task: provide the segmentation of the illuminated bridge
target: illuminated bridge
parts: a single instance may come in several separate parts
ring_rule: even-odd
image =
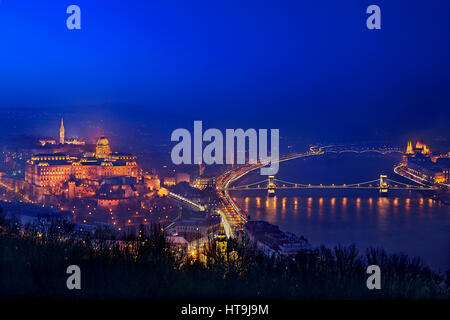
[[[251,164],[233,169],[226,172],[217,178],[216,184],[219,198],[221,199],[219,209],[227,236],[232,237],[242,230],[248,219],[245,212],[243,212],[230,196],[228,191],[262,190],[266,190],[270,195],[274,195],[276,189],[378,189],[382,193],[386,193],[390,190],[434,190],[427,186],[415,186],[387,179],[387,176],[383,175],[376,179],[369,181],[358,183],[335,185],[315,185],[298,183],[280,180],[271,175],[268,179],[241,186],[233,186],[237,181],[249,173],[268,164],[266,163],[258,163],[256,164]],[[311,146],[307,152],[301,153],[295,153],[281,157],[277,162],[282,162],[294,159],[318,156],[328,153],[369,153],[373,152],[381,154],[399,153],[403,153],[400,149],[384,147],[385,148],[364,147],[340,145],[341,146],[330,145],[326,146]]]
[[[376,179],[368,181],[348,184],[337,184],[325,185],[321,184],[317,185],[298,183],[277,179],[273,176],[269,176],[267,179],[240,186],[230,187],[225,188],[224,190],[229,191],[263,190],[267,190],[269,195],[273,195],[276,189],[344,189],[378,189],[380,193],[386,193],[390,190],[407,190],[420,191],[435,190],[431,187],[422,185],[418,186],[392,180],[387,178],[387,175],[380,175],[380,177]]]
[[[315,147],[311,147],[311,149],[317,149],[325,153],[334,153],[338,154],[345,153],[355,153],[359,154],[370,153],[376,153],[384,155],[388,154],[397,153],[403,154],[405,152],[398,148],[386,147],[382,148],[370,147],[352,146],[342,145],[340,146],[332,145],[329,146]]]

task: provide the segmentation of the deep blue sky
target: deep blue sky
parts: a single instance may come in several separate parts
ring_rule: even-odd
[[[448,137],[450,132],[450,0],[414,1],[393,0],[387,1],[330,0],[318,1],[150,0],[146,1],[90,0],[53,1],[47,0],[0,0],[0,108],[53,108],[62,114],[67,110],[90,107],[107,108],[110,113],[124,114],[124,108],[140,110],[142,122],[170,116],[174,119],[173,130],[180,124],[191,125],[194,118],[206,122],[206,126],[279,128],[291,133],[310,137],[329,138],[340,134],[344,137],[376,138],[415,135]],[[366,9],[369,4],[379,4],[382,14],[382,30],[372,31],[365,28]],[[66,28],[66,7],[71,4],[80,5],[82,13],[82,30],[72,32]]]

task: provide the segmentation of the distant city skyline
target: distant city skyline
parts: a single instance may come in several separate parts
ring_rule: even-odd
[[[60,117],[64,117],[64,122],[66,135],[72,138],[79,138],[93,144],[101,135],[107,135],[114,145],[121,146],[135,145],[158,146],[166,145],[168,149],[171,145],[170,138],[171,132],[176,128],[192,126],[192,121],[198,118],[194,116],[183,116],[171,114],[158,113],[148,110],[126,108],[115,111],[110,108],[89,108],[65,110],[58,108],[43,108],[38,114],[27,108],[14,108],[7,111],[0,120],[0,126],[1,140],[7,141],[25,137],[41,138],[48,137],[59,138]],[[393,146],[402,147],[410,140],[418,140],[425,141],[434,149],[445,151],[450,145],[450,137],[448,133],[448,128],[444,126],[445,119],[441,118],[441,126],[414,127],[404,128],[398,127],[391,131],[387,131],[381,128],[371,130],[362,128],[358,129],[359,125],[339,128],[340,124],[336,122],[334,127],[329,126],[325,129],[315,130],[308,126],[295,126],[295,123],[283,122],[278,119],[276,114],[271,119],[232,118],[232,115],[220,115],[220,117],[203,122],[210,126],[215,126],[222,129],[232,126],[244,129],[266,125],[270,126],[275,123],[280,125],[280,147],[282,151],[288,148],[306,148],[309,144],[336,143],[381,143]],[[126,136],[121,132],[127,132]]]

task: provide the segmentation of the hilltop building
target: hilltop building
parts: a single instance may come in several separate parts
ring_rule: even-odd
[[[56,139],[47,137],[43,137],[39,139],[39,144],[43,147],[47,147],[48,151],[58,152],[58,150],[65,149],[65,147],[76,146],[85,146],[86,142],[80,138],[74,137],[67,137],[66,134],[66,128],[65,130],[63,119],[61,119],[59,130],[59,137]]]
[[[72,177],[76,179],[87,179],[96,180],[111,177],[120,176],[139,177],[139,171],[136,160],[122,160],[111,158],[100,158],[102,159],[84,157],[72,156],[61,154],[50,154],[34,155],[26,162],[25,177],[25,181],[33,185],[41,187],[49,187],[56,186],[67,181]]]
[[[95,156],[89,156],[85,153],[80,155],[80,153],[72,154],[69,152],[64,152],[34,155],[27,161],[25,171],[25,181],[34,186],[41,187],[53,187],[60,186],[72,179],[80,180],[85,179],[94,180],[98,180],[111,177],[117,177],[121,176],[139,178],[139,169],[136,160],[136,156],[128,153],[112,152],[107,138],[103,136],[97,140],[95,152]],[[64,144],[69,142],[65,138],[65,130],[63,120],[61,120],[59,143]],[[69,143],[81,144],[81,140],[71,139]]]
[[[99,138],[96,144],[96,152],[95,154],[96,158],[106,158],[111,154],[111,150],[108,139],[103,136]]]

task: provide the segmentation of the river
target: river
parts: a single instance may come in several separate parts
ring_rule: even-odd
[[[265,191],[234,191],[230,194],[252,220],[263,220],[279,226],[281,230],[305,236],[314,247],[323,244],[329,246],[354,244],[363,251],[368,247],[382,247],[391,253],[403,252],[412,257],[417,256],[434,269],[444,271],[450,269],[450,206],[428,198],[426,194],[415,191],[389,191],[388,197],[380,197],[377,190],[361,190],[276,190],[276,197],[268,198]],[[276,179],[306,184],[349,184],[372,180],[386,173],[390,179],[414,184],[394,173],[393,168],[401,159],[399,155],[389,155],[367,154],[363,155],[343,154],[341,155],[327,155],[293,160],[281,163]],[[240,185],[262,180],[258,170],[239,181]]]

